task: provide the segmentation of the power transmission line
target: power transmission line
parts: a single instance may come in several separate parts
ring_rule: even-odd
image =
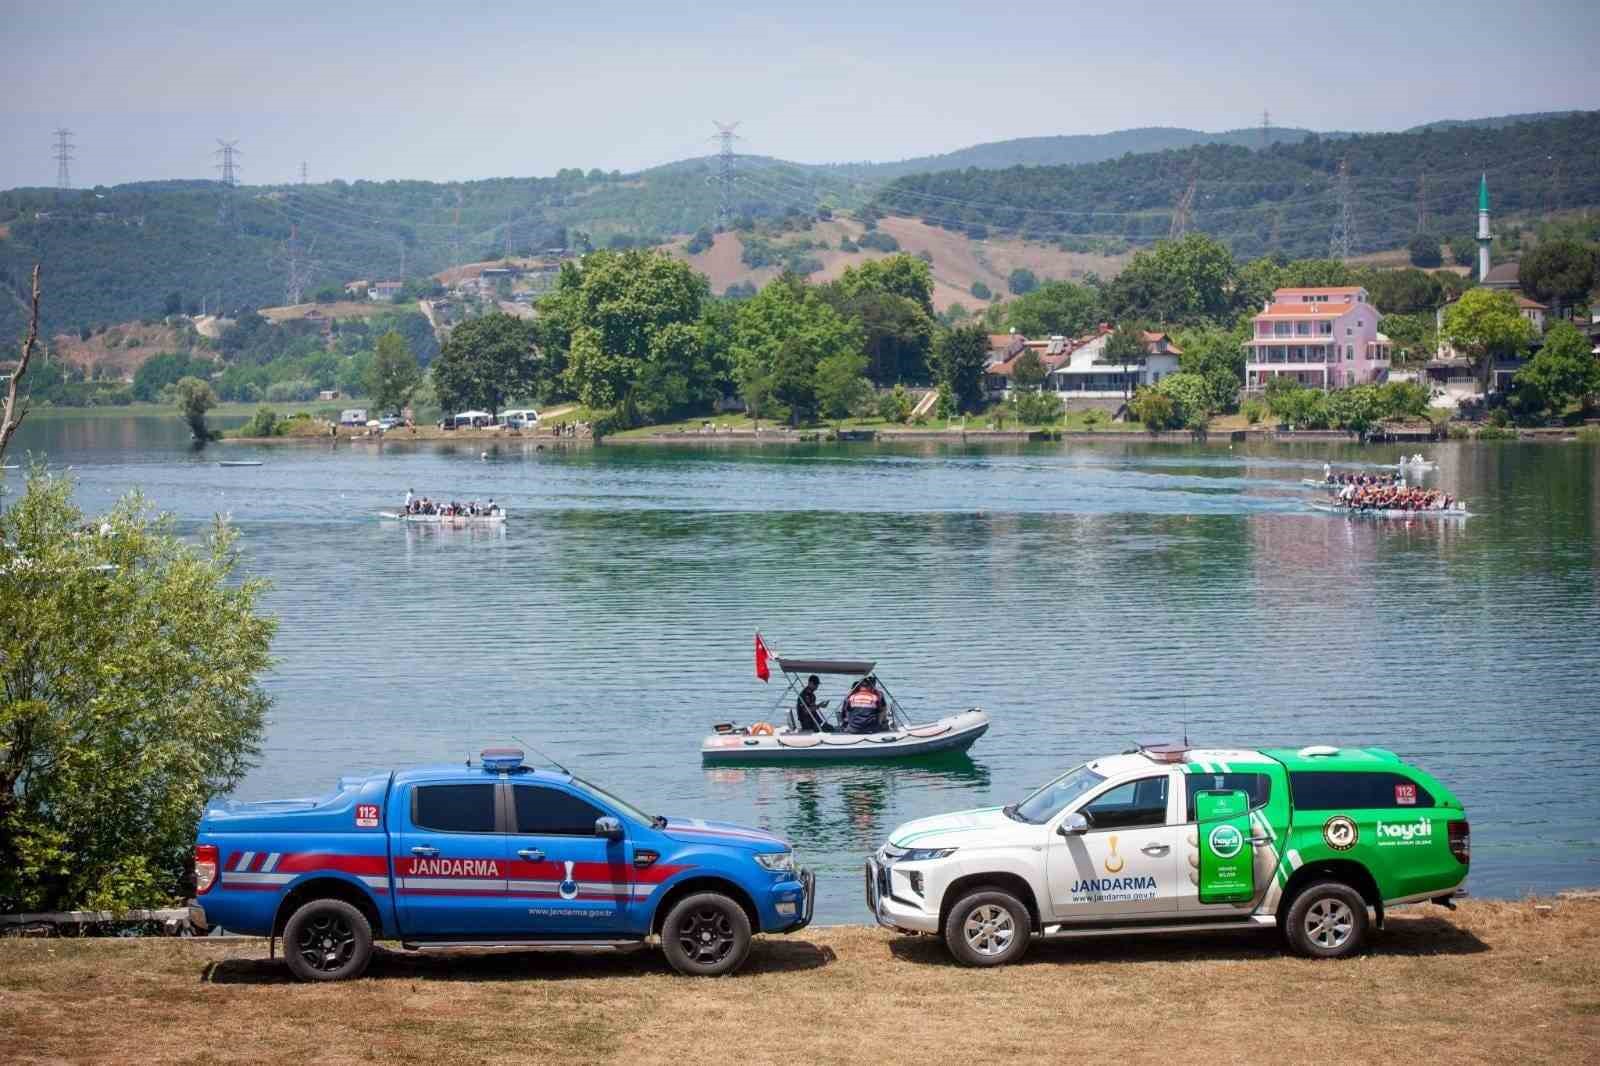
[[[733,151],[733,141],[740,139],[735,132],[740,123],[736,121],[732,123],[713,121],[718,131],[716,138],[720,143],[717,172],[709,181],[714,181],[718,189],[717,226],[720,230],[726,227],[731,220],[735,182],[735,155]]]
[[[1339,204],[1330,241],[1330,257],[1341,261],[1349,258],[1354,242],[1353,207],[1347,156],[1340,161],[1336,183],[1336,192]]]
[[[305,289],[309,286],[316,265],[309,257],[315,246],[315,237],[307,248],[302,249],[297,225],[291,224],[290,236],[285,246],[285,256],[287,265],[286,278],[285,303],[290,306],[299,304],[302,300]]]
[[[236,157],[243,154],[237,149],[238,141],[225,141],[218,139],[217,143],[219,147],[212,153],[221,159],[214,168],[221,171],[222,196],[218,211],[218,224],[226,228],[232,228],[236,225],[237,219],[234,202],[234,190],[238,182],[237,175],[238,165]]]
[[[303,186],[307,184],[308,172],[307,163],[302,160],[299,170],[299,184]]]
[[[74,132],[63,127],[52,131],[56,139],[53,157],[57,163],[57,189],[71,189],[70,164],[75,157],[70,152],[76,146],[69,140]]]
[[[1270,146],[1270,112],[1264,108],[1262,113],[1261,130],[1261,148],[1264,150]]]
[[[1197,188],[1197,173],[1192,173],[1189,182],[1174,211],[1169,230],[1169,239],[1179,239],[1184,236],[1191,222],[1191,216]]]

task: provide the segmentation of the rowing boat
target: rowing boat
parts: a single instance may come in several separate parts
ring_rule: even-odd
[[[1322,512],[1343,514],[1353,517],[1394,518],[1429,518],[1452,519],[1471,517],[1472,513],[1459,505],[1444,509],[1372,509],[1354,508],[1317,502],[1313,502],[1309,505],[1314,509]]]
[[[506,516],[503,512],[495,515],[448,515],[426,514],[405,514],[394,512],[380,512],[379,517],[383,519],[415,524],[445,525],[458,526],[496,524],[506,522]]]

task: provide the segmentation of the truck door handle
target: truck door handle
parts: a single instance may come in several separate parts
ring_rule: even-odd
[[[527,849],[519,849],[516,854],[522,859],[531,862],[539,862],[545,860],[545,854],[542,850],[529,848]]]
[[[1263,846],[1271,843],[1271,838],[1263,836],[1248,837],[1245,842],[1253,846]]]
[[[421,857],[436,857],[439,853],[438,849],[427,845],[418,845],[411,848],[411,854]]]
[[[1146,855],[1153,857],[1158,857],[1166,855],[1171,849],[1168,845],[1152,843],[1145,846],[1140,850]]]

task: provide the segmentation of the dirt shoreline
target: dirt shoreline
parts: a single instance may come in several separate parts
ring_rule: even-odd
[[[1271,933],[1035,943],[1020,965],[990,972],[955,967],[938,942],[861,926],[819,928],[759,940],[743,973],[716,981],[674,976],[658,952],[592,957],[524,953],[415,955],[383,950],[362,980],[327,987],[295,984],[261,940],[0,940],[0,1059],[22,1063],[180,1062],[615,1063],[873,1063],[877,1066],[925,1066],[936,1062],[1057,1063],[1086,1058],[1111,1062],[1171,1062],[1174,1055],[1218,1062],[1568,1062],[1592,1060],[1600,1043],[1600,899],[1578,896],[1545,900],[1463,902],[1455,912],[1432,906],[1397,909],[1364,957],[1332,964],[1285,957]]]

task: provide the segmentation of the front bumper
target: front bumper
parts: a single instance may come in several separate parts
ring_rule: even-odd
[[[794,882],[787,882],[775,888],[774,908],[780,924],[774,931],[786,933],[800,930],[811,923],[815,904],[815,874],[807,868],[802,868],[797,871],[799,886],[798,894],[794,889]]]
[[[930,914],[920,906],[895,894],[889,865],[879,863],[874,856],[866,860],[864,873],[867,905],[880,925],[905,932],[918,933],[938,933],[939,921],[937,913]]]

